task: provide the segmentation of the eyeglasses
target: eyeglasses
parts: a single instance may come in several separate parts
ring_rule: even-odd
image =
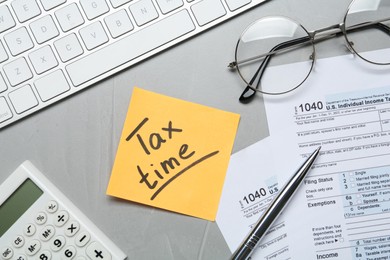
[[[353,0],[349,6],[342,23],[312,31],[308,31],[299,23],[289,18],[278,16],[262,18],[251,24],[242,34],[237,43],[235,53],[235,61],[230,63],[229,67],[236,70],[247,86],[240,97],[240,102],[249,102],[257,92],[265,94],[276,95],[287,93],[297,89],[307,79],[313,68],[316,54],[315,49],[315,43],[324,40],[338,36],[343,35],[346,41],[347,48],[363,60],[376,65],[390,65],[390,0]],[[271,66],[296,62],[302,62],[302,70],[292,72],[287,70],[277,74],[266,68]],[[368,50],[382,50],[382,55],[374,55]]]

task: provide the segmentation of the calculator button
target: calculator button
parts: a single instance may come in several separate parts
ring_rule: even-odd
[[[18,235],[13,241],[12,244],[15,248],[19,248],[23,246],[25,242],[25,240],[23,236]]]
[[[18,260],[27,260],[27,256],[23,254],[19,255],[17,255],[15,259]]]
[[[56,252],[62,249],[65,244],[65,238],[62,236],[58,236],[54,238],[51,243],[51,247],[52,251]]]
[[[29,237],[34,235],[36,231],[36,229],[35,225],[34,225],[30,223],[31,224],[28,224],[26,225],[24,230],[24,234]]]
[[[41,244],[38,240],[34,239],[26,243],[26,250],[25,248],[26,253],[28,256],[32,256],[36,254],[40,249],[41,248]]]
[[[69,223],[65,228],[65,234],[66,236],[71,237],[73,236],[79,231],[80,227],[79,223],[77,221],[73,221]]]
[[[41,231],[39,237],[42,241],[47,241],[54,236],[55,232],[55,228],[51,225],[48,225],[44,227]]]
[[[47,205],[46,210],[49,213],[55,213],[57,211],[58,207],[58,203],[56,201],[52,200],[50,201],[49,201]]]
[[[38,255],[37,259],[42,260],[48,260],[52,259],[52,256],[50,252],[51,251],[45,250],[40,253]]]
[[[111,260],[111,256],[109,252],[98,242],[93,242],[87,247],[86,252],[88,257],[93,260],[97,259],[104,260],[102,259],[107,260],[107,259]]]
[[[1,252],[2,259],[11,259],[12,255],[13,257],[13,252],[12,248],[8,247],[4,248],[3,248]]]
[[[81,232],[76,236],[75,240],[75,244],[79,247],[84,247],[89,241],[91,236],[90,235],[87,231],[83,231]]]
[[[69,219],[69,215],[67,211],[61,211],[57,213],[54,220],[54,224],[59,227],[63,226],[68,220]]]
[[[47,220],[47,215],[43,212],[39,212],[36,217],[35,220],[36,224],[40,225],[44,224]]]
[[[65,260],[69,260],[74,258],[77,252],[75,247],[74,246],[70,246],[66,248],[63,253],[61,257],[61,258]]]

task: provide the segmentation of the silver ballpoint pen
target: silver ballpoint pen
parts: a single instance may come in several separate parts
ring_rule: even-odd
[[[231,259],[234,260],[242,260],[251,259],[251,256],[256,247],[259,242],[290,200],[302,182],[318,155],[321,148],[322,147],[318,147],[308,158],[291,178],[279,192],[277,196],[273,200],[270,205],[247,236],[239,247],[234,253]]]

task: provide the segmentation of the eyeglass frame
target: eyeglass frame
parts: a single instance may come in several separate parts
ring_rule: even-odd
[[[316,55],[315,43],[324,40],[338,36],[342,33],[346,42],[346,46],[351,53],[356,55],[363,60],[372,64],[379,65],[390,65],[390,62],[384,63],[375,62],[367,59],[360,55],[353,47],[353,42],[348,40],[347,32],[354,30],[364,29],[370,26],[377,26],[381,29],[390,34],[390,27],[380,22],[390,21],[390,17],[372,21],[357,24],[347,28],[346,25],[346,20],[352,5],[354,4],[355,0],[353,0],[349,5],[341,23],[311,31],[309,31],[300,23],[286,16],[272,16],[261,18],[264,19],[271,17],[281,17],[289,20],[300,26],[307,34],[307,36],[280,43],[272,48],[269,52],[247,59],[241,61],[237,61],[237,50],[242,36],[246,31],[249,28],[259,20],[256,21],[247,27],[237,42],[235,52],[235,61],[228,64],[228,67],[232,69],[236,68],[238,73],[241,78],[247,85],[239,99],[243,103],[247,103],[251,101],[257,92],[269,95],[279,95],[288,93],[293,91],[302,85],[310,75],[313,69]],[[311,44],[312,48],[312,54],[309,56],[312,61],[311,66],[308,73],[301,83],[289,90],[277,93],[266,92],[258,90],[262,76],[273,54],[280,53],[283,51],[289,51],[283,49],[279,50],[278,48],[283,48],[285,44],[297,47],[296,45],[307,44]],[[258,69],[249,83],[243,77],[238,66],[240,63],[244,63],[265,57]],[[255,88],[251,85],[257,77],[260,72],[259,80]],[[245,96],[248,91],[252,91],[249,96]],[[304,41],[302,42],[295,42],[297,41]]]

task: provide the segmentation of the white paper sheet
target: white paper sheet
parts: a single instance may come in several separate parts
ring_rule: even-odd
[[[265,97],[265,103],[271,136],[233,155],[229,168],[217,218],[217,222],[231,250],[234,251],[260,215],[255,213],[260,206],[265,207],[271,196],[272,185],[281,185],[293,172],[300,161],[318,146],[322,145],[322,151],[313,168],[287,208],[274,224],[270,233],[261,242],[252,259],[370,259],[374,260],[390,259],[390,68],[367,65],[350,55],[317,61],[314,72],[299,90],[283,97]],[[285,71],[292,73],[299,68],[300,64],[291,64],[284,67],[272,68],[276,76]]]

